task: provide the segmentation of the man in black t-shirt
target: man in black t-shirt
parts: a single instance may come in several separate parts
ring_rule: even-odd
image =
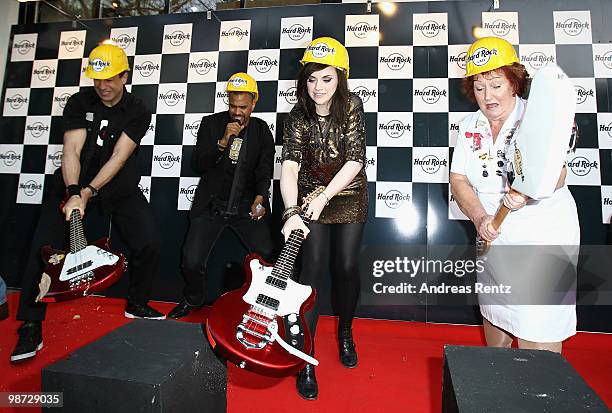
[[[130,282],[125,317],[132,318],[162,319],[166,317],[148,305],[153,279],[158,273],[160,250],[160,235],[149,204],[138,187],[140,176],[137,154],[138,147],[150,124],[151,113],[141,101],[126,91],[129,67],[126,55],[120,47],[110,44],[102,44],[91,52],[86,72],[88,77],[94,79],[94,86],[72,95],[63,112],[64,134],[62,166],[54,173],[54,186],[45,192],[39,222],[34,234],[30,252],[22,280],[22,289],[17,319],[24,321],[18,331],[19,339],[10,360],[15,362],[31,358],[42,348],[42,321],[45,317],[46,304],[36,302],[42,270],[40,247],[47,244],[59,249],[66,245],[66,222],[73,210],[78,209],[82,217],[91,216],[92,208],[98,209],[106,216],[110,215],[113,223],[119,230],[130,250]],[[60,212],[59,205],[65,197],[67,201]]]
[[[169,319],[185,317],[194,307],[200,307],[205,301],[205,275],[208,258],[220,234],[227,228],[231,228],[249,251],[258,253],[268,261],[273,255],[274,247],[267,219],[263,219],[269,207],[268,194],[273,172],[274,152],[274,140],[266,121],[250,116],[259,97],[256,81],[246,73],[236,73],[229,78],[227,86],[229,110],[203,117],[197,135],[197,142],[192,158],[192,167],[201,177],[190,212],[190,223],[183,250],[182,265],[183,275],[186,283],[183,300],[168,314]]]

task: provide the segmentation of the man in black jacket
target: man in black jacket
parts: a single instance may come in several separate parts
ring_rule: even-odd
[[[265,215],[270,183],[272,178],[274,157],[274,140],[266,122],[251,116],[259,97],[256,81],[246,73],[236,73],[230,77],[227,86],[229,110],[204,117],[198,131],[197,142],[192,159],[192,167],[201,177],[190,212],[190,223],[183,250],[182,270],[186,284],[182,301],[168,314],[169,319],[185,317],[194,307],[200,307],[205,301],[205,272],[208,259],[217,239],[226,228],[231,228],[250,252],[259,253],[265,259],[271,259],[274,249],[267,218],[262,220]]]
[[[150,206],[138,187],[140,176],[137,153],[140,141],[149,127],[151,114],[143,102],[127,92],[124,86],[128,78],[129,64],[124,51],[114,44],[101,44],[90,53],[86,75],[94,80],[94,86],[70,96],[63,113],[64,135],[62,165],[54,175],[54,185],[45,193],[39,221],[34,234],[28,259],[22,280],[22,289],[17,319],[24,321],[18,331],[19,340],[11,356],[11,363],[34,357],[42,347],[42,321],[45,317],[46,304],[36,302],[42,270],[40,255],[41,246],[48,244],[55,248],[62,248],[65,244],[66,223],[73,210],[79,210],[82,217],[93,215],[90,210],[97,209],[104,215],[110,215],[132,253],[129,258],[131,270],[127,304],[124,315],[129,318],[162,319],[166,317],[148,305],[153,279],[157,275],[160,252],[160,236]],[[60,202],[64,197],[67,201],[60,212]]]

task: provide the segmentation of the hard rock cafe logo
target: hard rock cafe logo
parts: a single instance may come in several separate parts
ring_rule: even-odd
[[[159,99],[163,100],[166,105],[172,107],[177,105],[181,100],[185,100],[186,95],[175,90],[171,90],[164,93],[159,93]]]
[[[467,53],[468,52],[464,51],[459,54],[455,56],[450,54],[449,61],[456,64],[460,69],[465,70],[466,66]]]
[[[134,65],[134,69],[138,71],[142,77],[150,77],[155,71],[159,71],[160,69],[160,65],[158,64],[154,64],[154,63],[150,61],[146,61],[141,64],[137,65],[139,64]]]
[[[165,152],[160,155],[154,155],[153,160],[159,164],[161,168],[165,169],[169,169],[175,165],[175,163],[181,162],[180,161],[180,156],[172,154],[171,152]]]
[[[193,202],[194,197],[196,190],[198,186],[194,184],[186,188],[180,188],[179,192],[180,194],[185,196],[189,202]]]
[[[442,96],[447,97],[447,90],[440,90],[434,86],[427,86],[421,90],[416,88],[414,92],[415,96],[420,96],[425,103],[430,104],[434,104],[438,102]]]
[[[189,68],[195,70],[197,74],[203,76],[209,73],[213,69],[217,68],[217,61],[211,61],[205,58],[201,58],[196,62],[192,62],[189,64]]]
[[[609,135],[608,136],[612,138],[612,122],[607,125],[600,125],[599,130],[601,132],[605,132]]]
[[[296,87],[291,87],[285,91],[283,90],[279,90],[279,97],[284,97],[284,98],[289,104],[293,105],[297,103],[297,91]]]
[[[52,154],[47,154],[47,158],[49,162],[50,160],[55,167],[60,167],[62,161],[61,161],[63,153],[61,149]]]
[[[18,160],[21,160],[21,155],[11,150],[8,151],[4,153],[0,153],[0,158],[5,166],[10,167],[14,165],[15,165]]]
[[[593,168],[598,169],[598,161],[591,161],[586,158],[581,156],[577,156],[567,163],[568,168],[570,168],[575,175],[580,176],[585,176],[589,174]]]
[[[195,138],[197,138],[197,133],[200,126],[201,120],[202,119],[194,120],[191,124],[187,123],[185,124],[184,129],[185,131],[189,131],[191,135]]]
[[[278,60],[276,59],[273,60],[266,56],[262,56],[255,60],[253,59],[249,60],[249,66],[253,67],[260,73],[265,73],[269,72],[271,68],[275,66],[278,67]]]
[[[521,64],[528,64],[532,69],[537,70],[549,63],[554,63],[555,60],[553,55],[547,55],[540,51],[536,51],[527,56],[521,56]]]
[[[320,42],[308,47],[307,47],[306,51],[311,53],[313,57],[318,58],[323,58],[329,54],[335,54],[335,48],[329,47],[326,43]]]
[[[38,121],[30,125],[26,125],[26,132],[30,133],[32,137],[37,138],[41,137],[43,133],[48,131],[49,130],[49,126],[44,124],[43,123]]]
[[[582,22],[576,18],[569,18],[563,22],[557,22],[555,27],[558,29],[562,29],[568,36],[577,36],[581,34],[584,29],[589,30],[589,21]]]
[[[93,71],[98,73],[103,71],[112,64],[108,61],[105,61],[101,59],[94,59],[89,61],[89,67],[90,65]]]
[[[378,63],[385,63],[390,70],[398,71],[404,68],[406,63],[411,63],[411,56],[405,56],[399,53],[392,53],[387,56],[381,56]]]
[[[65,108],[67,102],[71,95],[71,94],[65,92],[60,95],[55,97],[54,96],[54,100],[62,109]]]
[[[400,120],[391,120],[385,124],[381,122],[378,126],[379,130],[383,130],[388,136],[395,139],[401,137],[406,131],[411,131],[411,125],[402,123]]]
[[[396,209],[400,207],[404,201],[410,201],[410,194],[404,194],[398,190],[389,190],[386,194],[378,193],[377,196],[377,200],[383,200],[386,206],[392,209]]]
[[[446,167],[448,165],[448,161],[445,159],[440,159],[434,155],[430,154],[422,158],[415,158],[413,162],[413,166],[420,166],[425,173],[430,174],[434,174],[438,172],[442,166]]]
[[[26,39],[24,39],[18,43],[14,43],[13,48],[16,49],[19,54],[24,55],[28,54],[30,50],[35,48],[36,44]]]
[[[36,181],[32,180],[28,180],[27,182],[19,184],[19,188],[25,192],[23,193],[27,196],[32,196],[36,194],[39,190],[42,190],[42,184],[36,182]]]
[[[603,200],[603,205],[606,206],[612,206],[612,198],[609,197],[605,197]]]
[[[126,33],[123,33],[111,39],[119,46],[123,49],[128,49],[129,45],[136,42],[136,38]]]
[[[582,104],[586,101],[588,97],[594,97],[594,93],[593,89],[589,89],[589,90],[585,89],[583,86],[579,85],[575,85],[575,89],[577,98],[577,104]]]
[[[366,156],[365,161],[365,166],[364,166],[366,170],[369,168],[375,168],[376,162],[374,158],[367,158]]]
[[[293,41],[298,41],[304,38],[307,33],[310,34],[313,30],[309,27],[305,27],[301,24],[297,23],[292,25],[288,28],[283,28],[281,33],[286,35]]]
[[[240,88],[244,87],[248,84],[247,80],[241,77],[237,76],[230,80],[229,83],[235,88]]]
[[[148,195],[150,191],[150,188],[142,185],[143,184],[140,184],[138,185],[140,190],[143,194]]]
[[[474,65],[479,66],[485,65],[490,59],[491,55],[497,55],[498,53],[497,49],[489,49],[482,47],[475,50],[474,53],[466,58],[467,62],[472,62]]]
[[[59,45],[62,46],[69,52],[74,52],[78,47],[83,45],[85,41],[79,39],[75,37],[71,37],[66,40],[62,40]]]
[[[440,24],[434,21],[429,20],[421,24],[415,23],[414,30],[419,31],[427,38],[432,38],[438,36],[441,31],[446,29],[446,24]]]
[[[6,102],[10,104],[11,109],[16,110],[20,109],[24,104],[28,102],[28,98],[21,95],[21,94],[18,93],[14,95],[9,97],[6,97]]]
[[[517,26],[516,23],[510,23],[503,19],[497,19],[490,23],[484,23],[483,28],[489,30],[496,36],[500,37],[504,37],[508,35],[511,30],[517,30]]]
[[[191,34],[189,33],[184,33],[184,32],[180,30],[176,30],[170,34],[168,34],[164,35],[164,40],[169,41],[172,46],[177,47],[182,45],[185,41],[185,40],[189,40],[191,38]]]
[[[607,51],[606,53],[602,55],[598,54],[595,55],[594,61],[597,62],[602,62],[604,66],[608,69],[612,70],[612,51]]]
[[[41,66],[40,68],[36,69],[33,70],[33,74],[37,76],[39,80],[43,82],[48,80],[52,75],[55,75],[56,71],[56,70],[51,68],[51,67],[44,65],[46,66]]]
[[[225,30],[221,31],[221,37],[234,38],[238,40],[236,41],[240,41],[245,37],[249,35],[249,31],[245,29],[245,30],[242,29],[238,27],[233,27],[228,30]]]
[[[369,33],[378,31],[378,26],[374,24],[372,25],[367,22],[359,22],[354,25],[348,25],[345,30],[349,33],[353,33],[355,37],[360,39],[364,39],[368,37]]]
[[[376,97],[376,90],[369,90],[367,87],[363,86],[358,86],[352,90],[352,92],[359,96],[364,104],[368,102],[371,97]]]

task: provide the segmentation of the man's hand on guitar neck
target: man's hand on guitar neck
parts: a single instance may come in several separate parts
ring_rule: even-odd
[[[91,191],[87,188],[82,188],[79,195],[70,196],[64,205],[62,211],[65,215],[65,220],[69,221],[72,210],[77,209],[80,211],[81,218],[83,218],[87,203],[91,197]]]

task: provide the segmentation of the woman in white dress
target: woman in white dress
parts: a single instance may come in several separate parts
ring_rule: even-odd
[[[460,124],[451,167],[450,181],[452,193],[462,211],[474,224],[479,236],[493,245],[540,245],[579,246],[580,231],[575,202],[565,183],[566,167],[562,169],[555,192],[551,197],[537,201],[515,192],[508,192],[514,158],[514,132],[525,110],[526,102],[521,96],[526,95],[530,80],[525,67],[521,65],[511,44],[500,38],[488,37],[477,40],[468,50],[463,92],[467,97],[478,104],[480,110],[466,117]],[[495,347],[510,347],[514,336],[518,341],[519,348],[540,349],[561,352],[562,342],[576,332],[575,302],[552,305],[517,305],[517,296],[501,305],[484,304],[479,294],[480,305],[487,345]],[[521,275],[512,273],[512,265],[496,266],[492,259],[484,269],[492,279],[502,278],[509,280]],[[511,210],[498,232],[490,225],[501,201]],[[549,269],[529,275],[535,283],[552,271],[553,265],[548,265]],[[570,257],[569,266],[575,270],[575,262]]]

